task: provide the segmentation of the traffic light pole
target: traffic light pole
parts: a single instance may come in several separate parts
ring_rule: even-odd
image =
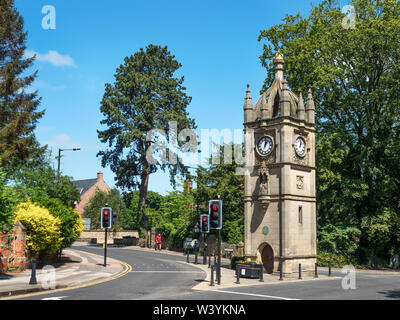
[[[105,228],[105,236],[104,251],[104,267],[106,267],[107,251],[107,229],[109,228]]]
[[[204,245],[203,254],[203,263],[204,265],[207,264],[208,247],[207,244],[206,239],[206,235],[207,234],[203,233],[203,241]]]
[[[218,252],[218,259],[217,276],[217,281],[219,286],[221,283],[221,229],[218,229],[218,244],[217,248]]]

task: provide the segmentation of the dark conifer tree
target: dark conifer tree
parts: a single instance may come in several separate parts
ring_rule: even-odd
[[[32,93],[29,88],[37,76],[37,71],[27,74],[34,61],[35,57],[27,58],[25,56],[26,42],[27,32],[24,32],[24,21],[17,11],[14,5],[14,0],[0,0],[0,166],[8,168],[20,165],[26,165],[29,160],[37,158],[44,153],[45,147],[40,147],[35,137],[34,132],[37,122],[43,115],[45,111],[36,111],[39,105],[41,100],[36,91]]]

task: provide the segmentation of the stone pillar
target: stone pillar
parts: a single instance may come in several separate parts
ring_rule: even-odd
[[[18,268],[19,271],[25,270],[27,265],[26,248],[26,229],[21,222],[17,222],[17,223],[13,228],[12,233],[13,237],[11,245],[12,250],[13,254],[13,260],[10,266]]]

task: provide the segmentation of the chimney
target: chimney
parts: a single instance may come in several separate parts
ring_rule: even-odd
[[[97,180],[99,181],[103,181],[103,174],[100,170],[97,174]]]

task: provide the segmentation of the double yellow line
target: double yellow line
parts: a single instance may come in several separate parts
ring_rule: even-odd
[[[130,272],[132,270],[132,266],[127,263],[113,258],[113,260],[121,264],[125,267],[124,271],[118,274],[111,277],[109,277],[105,279],[98,280],[81,285],[70,287],[62,288],[51,290],[45,290],[33,293],[26,294],[0,298],[0,300],[8,300],[17,299],[35,296],[42,295],[50,294],[72,290],[74,290],[82,288],[96,285],[102,283],[114,280],[123,276]]]

